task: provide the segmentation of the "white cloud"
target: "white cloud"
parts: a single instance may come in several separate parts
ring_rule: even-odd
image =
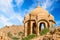
[[[54,3],[58,1],[59,0],[45,0],[42,4],[42,8],[49,10],[47,11],[52,11],[54,8],[54,6],[52,6],[53,4]]]
[[[13,14],[15,15],[11,16],[8,18],[3,15],[0,15],[0,25],[3,24],[2,26],[8,25],[12,25],[16,23],[14,23],[10,21],[13,20],[16,22],[15,19],[19,21],[20,25],[21,23],[22,25],[23,17],[20,16],[22,15]],[[16,24],[16,25],[17,25],[18,24]]]
[[[24,18],[19,15],[17,17],[17,18],[21,23],[23,19]]]
[[[1,13],[0,14],[0,25],[5,26],[6,25],[13,25],[14,23],[9,20],[13,20],[16,21],[14,20],[16,17],[16,20],[20,20],[18,21],[22,23],[23,19],[23,17],[19,14],[21,13],[18,14],[14,12],[12,2],[11,4],[12,0],[0,0],[0,12],[3,12]],[[16,0],[17,5],[20,5],[21,6],[22,5],[23,1],[24,0]],[[19,4],[21,3],[21,5]],[[7,16],[7,17],[6,18],[6,16]],[[3,24],[4,25],[2,25],[2,24]]]
[[[2,15],[0,15],[0,26],[4,27],[2,26],[8,25],[12,25],[12,23],[8,22],[9,19]],[[1,28],[2,27],[0,27],[0,28]]]
[[[17,5],[21,5],[23,2],[23,0],[15,0],[17,4]]]
[[[43,3],[42,4],[42,8],[49,10],[47,11],[51,11],[55,8],[54,7],[50,7],[53,5],[54,1],[55,0],[47,0]]]
[[[39,1],[40,1],[40,3],[41,7],[49,11],[51,11],[55,8],[53,7],[51,7],[55,1],[56,1],[58,0],[33,0],[34,4],[33,3],[33,8],[36,4],[37,6]]]
[[[0,15],[0,20],[2,20],[2,22],[7,22],[8,18],[7,18],[2,15]]]

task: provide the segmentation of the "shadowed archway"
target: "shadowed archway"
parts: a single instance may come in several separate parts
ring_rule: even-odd
[[[34,30],[32,30],[33,34],[36,34],[36,23],[33,23],[32,29]]]
[[[39,31],[40,31],[45,28],[46,28],[46,24],[43,22],[42,21],[39,25]]]
[[[28,21],[27,26],[27,35],[31,34],[30,33],[30,23]]]

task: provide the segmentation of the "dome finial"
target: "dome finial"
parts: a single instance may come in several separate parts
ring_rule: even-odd
[[[40,1],[38,1],[38,7],[40,7]]]
[[[38,6],[40,6],[40,1],[38,1]]]

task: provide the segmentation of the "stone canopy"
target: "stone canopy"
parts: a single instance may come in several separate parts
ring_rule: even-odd
[[[27,35],[35,33],[35,34],[39,35],[39,33],[41,30],[41,26],[43,23],[44,27],[45,28],[49,28],[49,29],[53,28],[54,24],[55,24],[54,17],[53,15],[49,14],[49,12],[41,7],[39,6],[36,7],[36,8],[30,11],[30,13],[25,16],[24,21],[24,32],[26,37]]]

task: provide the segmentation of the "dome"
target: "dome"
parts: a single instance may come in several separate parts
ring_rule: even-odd
[[[47,10],[44,9],[39,6],[38,7],[31,11],[30,14],[33,15],[38,15],[36,14],[40,15],[38,14],[43,15],[49,15]]]

